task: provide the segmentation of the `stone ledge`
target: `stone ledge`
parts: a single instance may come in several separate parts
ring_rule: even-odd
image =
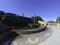
[[[38,33],[45,30],[47,27],[45,26],[42,27],[37,29],[27,30],[13,30],[15,31],[19,34],[22,35],[26,35],[31,34]]]

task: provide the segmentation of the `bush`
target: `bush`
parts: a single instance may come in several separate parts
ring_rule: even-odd
[[[39,27],[39,25],[35,24],[34,23],[33,27]]]
[[[0,11],[0,15],[4,15],[6,13],[4,11]]]
[[[17,16],[13,15],[14,16],[10,15],[12,16],[6,15],[6,18],[2,21],[5,25],[6,24],[10,26],[19,27],[23,27],[28,26],[28,23],[32,23],[31,19],[26,17],[21,16]]]

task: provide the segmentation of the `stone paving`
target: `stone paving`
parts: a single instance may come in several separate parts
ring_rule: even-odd
[[[42,44],[43,45],[42,43],[49,39],[52,35],[53,33],[53,28],[51,27],[50,29],[49,27],[44,31],[39,33],[26,35],[21,35],[16,38],[11,45],[37,45],[37,44],[41,45]],[[39,43],[40,43],[40,44],[39,44]]]
[[[60,27],[53,27],[55,26],[51,27],[52,30],[53,28],[53,32],[51,36],[47,39],[41,43],[37,45],[60,45]]]

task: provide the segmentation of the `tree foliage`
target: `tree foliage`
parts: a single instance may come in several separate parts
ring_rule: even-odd
[[[56,22],[59,23],[60,23],[60,17],[57,17]]]
[[[2,18],[5,13],[4,11],[0,11],[0,21],[2,21]]]
[[[34,17],[37,22],[39,20],[42,21],[44,20],[39,16],[36,16],[31,18],[34,19]]]
[[[49,21],[47,22],[49,23],[55,23],[55,22],[51,20]]]
[[[35,16],[31,18],[31,17],[25,17],[23,12],[23,16],[20,16],[13,13],[5,13],[6,12],[0,11],[0,16],[1,18],[0,18],[0,20],[2,20],[2,23],[6,24],[6,25],[13,26],[13,27],[25,27],[25,26],[28,26],[28,24],[33,24],[35,19],[35,23],[37,23],[38,20],[43,21],[43,19],[40,16]],[[1,15],[4,15],[1,17]],[[1,19],[4,18],[4,20]],[[4,18],[5,17],[5,18]]]
[[[6,13],[4,11],[0,11],[0,15],[4,15]]]
[[[28,26],[28,23],[32,23],[31,18],[21,16],[17,16],[13,15],[14,16],[10,15],[6,15],[5,17],[6,17],[2,22],[5,24],[10,25],[8,26],[20,27]]]
[[[34,16],[36,17],[32,17],[33,22],[35,19],[35,23],[37,23],[37,21],[45,21],[39,16]]]

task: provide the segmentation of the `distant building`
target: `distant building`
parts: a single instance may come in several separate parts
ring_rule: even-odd
[[[43,25],[46,26],[47,24],[47,23],[43,21],[38,21],[38,22],[42,27]]]
[[[38,22],[41,26],[45,25],[43,26],[60,26],[60,23],[53,22],[49,22],[39,21]]]

